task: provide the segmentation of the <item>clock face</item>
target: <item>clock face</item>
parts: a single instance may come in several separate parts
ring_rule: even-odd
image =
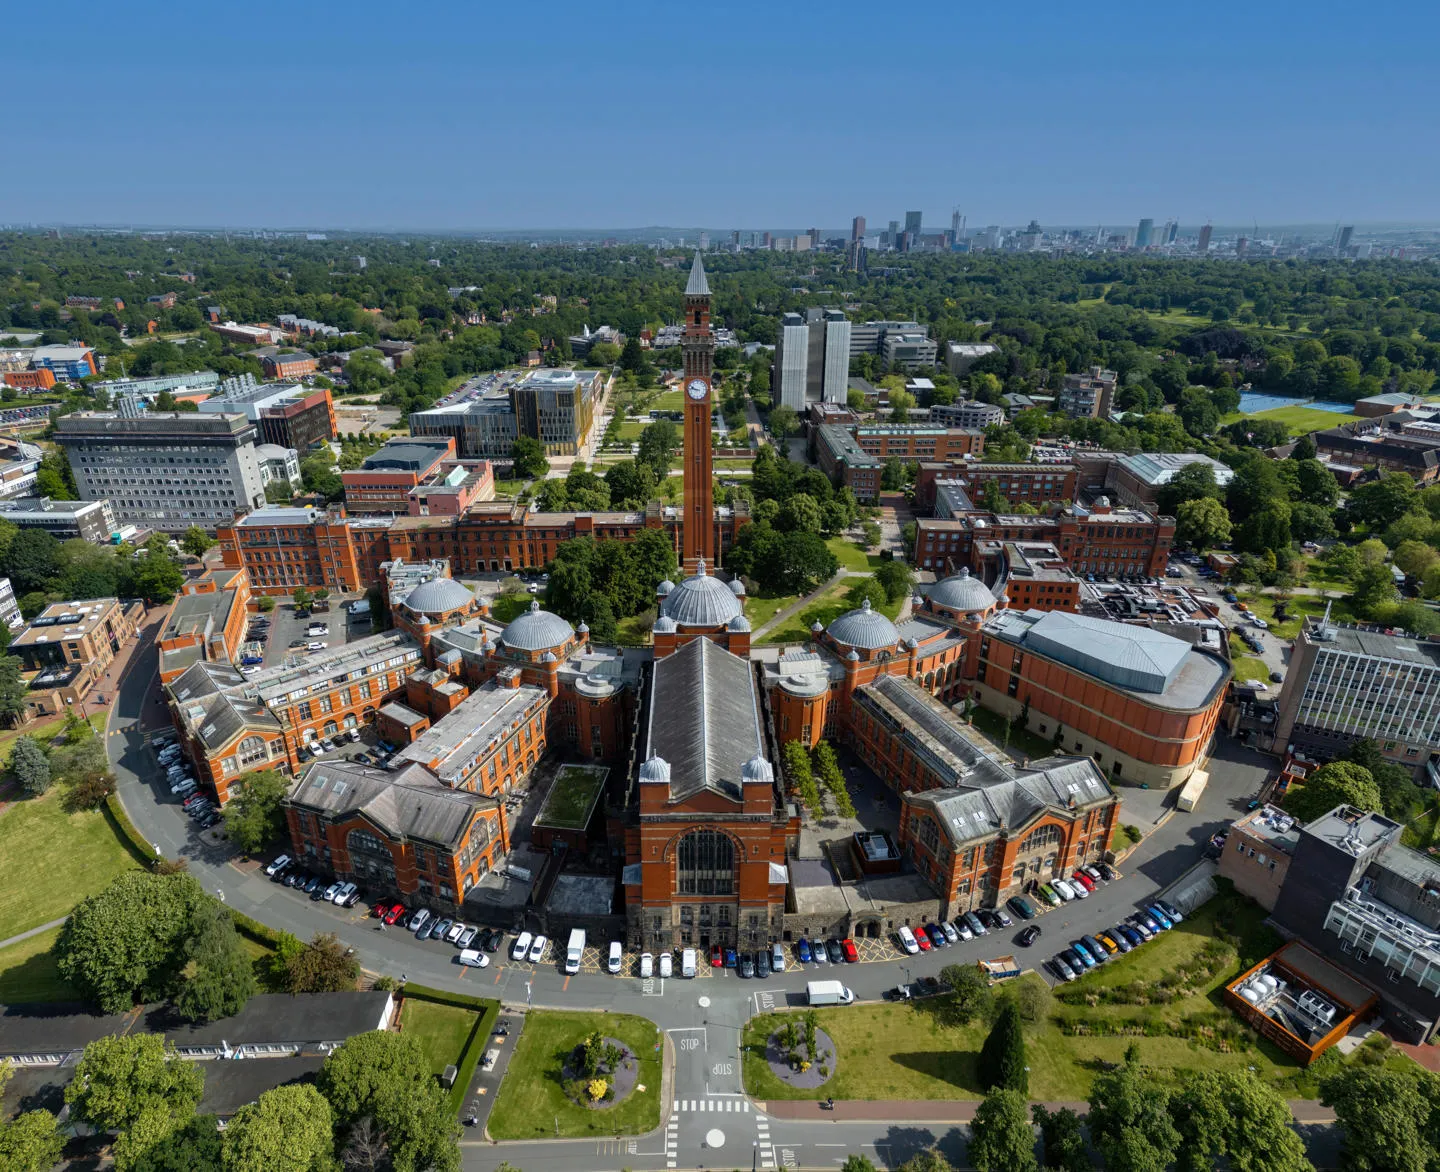
[[[709,389],[708,385],[703,379],[693,379],[688,383],[687,390],[688,395],[694,400],[698,401],[704,399],[708,393]]]

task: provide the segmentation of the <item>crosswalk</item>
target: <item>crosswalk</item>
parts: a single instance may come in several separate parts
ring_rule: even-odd
[[[764,1115],[756,1114],[759,1162],[762,1169],[773,1169],[775,1165],[775,1152],[770,1140],[768,1120]]]
[[[675,1099],[674,1104],[674,1112],[698,1113],[709,1112],[716,1113],[751,1112],[751,1105],[748,1100],[716,1097],[699,1099]]]
[[[667,1168],[676,1168],[678,1157],[678,1137],[679,1121],[677,1115],[672,1115],[668,1123],[666,1135],[666,1153]]]

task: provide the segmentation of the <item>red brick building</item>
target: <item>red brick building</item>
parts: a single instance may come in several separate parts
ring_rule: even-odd
[[[317,358],[307,353],[301,352],[281,353],[264,356],[261,361],[266,378],[278,380],[299,380],[315,373],[318,368]]]

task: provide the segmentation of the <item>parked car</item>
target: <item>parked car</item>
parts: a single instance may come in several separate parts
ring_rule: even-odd
[[[619,974],[622,966],[623,950],[621,942],[613,940],[609,945],[607,959],[607,971],[612,974]]]
[[[453,921],[446,917],[442,917],[433,922],[428,933],[428,938],[432,940],[440,940],[444,939],[450,928]]]
[[[351,890],[339,902],[340,906],[347,908],[353,907],[362,897],[363,892],[357,885],[351,884]]]
[[[405,915],[406,910],[403,904],[397,902],[387,911],[384,917],[384,922],[388,925],[394,925],[399,919]]]
[[[1125,934],[1112,930],[1106,930],[1096,933],[1097,938],[1113,952],[1117,950],[1122,953],[1128,953],[1133,948]]]
[[[829,961],[833,964],[840,964],[843,960],[843,950],[839,940],[835,938],[830,938],[826,940],[825,945]]]
[[[489,959],[483,952],[467,949],[461,949],[458,954],[457,959],[462,966],[482,968],[489,966]]]
[[[770,971],[769,964],[769,956],[768,949],[761,949],[756,952],[755,961],[755,966],[756,976],[760,978],[764,978],[768,976]]]
[[[920,951],[914,932],[907,926],[903,925],[897,931],[897,937],[901,948],[905,953],[913,955]],[[802,939],[799,945],[801,962],[809,961],[809,949],[807,941]]]
[[[1082,940],[1070,941],[1070,948],[1080,960],[1083,967],[1087,969],[1095,967],[1099,963],[1099,959],[1091,953]]]
[[[263,657],[254,655],[242,656],[241,662],[242,666],[255,666],[263,663]]]
[[[534,939],[530,947],[528,958],[531,963],[540,963],[543,959],[549,942],[547,937],[543,935],[538,935]]]
[[[695,949],[687,948],[682,950],[682,977],[689,979],[697,977],[697,954]]]
[[[1087,934],[1081,937],[1082,942],[1099,963],[1108,959],[1111,954],[1092,934]]]
[[[1038,925],[1029,925],[1020,932],[1017,937],[1017,943],[1022,947],[1030,947],[1042,935],[1042,928]]]
[[[1030,920],[1035,918],[1037,914],[1035,909],[1028,900],[1021,896],[1014,896],[1007,899],[1007,905],[1023,920]]]
[[[512,947],[511,954],[512,960],[521,961],[525,960],[531,946],[533,938],[530,932],[524,930],[516,938]]]
[[[1167,930],[1173,927],[1173,922],[1163,909],[1152,903],[1146,906],[1145,910],[1149,912],[1150,916],[1159,923],[1160,927]]]
[[[711,947],[710,959],[711,967],[722,967],[724,960],[723,948],[717,944]]]
[[[287,854],[282,854],[265,867],[265,875],[272,879],[276,878],[293,863],[292,857]]]
[[[659,955],[658,962],[659,977],[663,978],[670,978],[673,974],[673,955],[669,952],[663,952]]]
[[[783,973],[786,969],[786,964],[783,949],[777,941],[771,948],[771,967],[774,972],[779,973]]]
[[[1142,913],[1136,913],[1130,917],[1130,921],[1141,935],[1143,939],[1149,941],[1158,931],[1158,924]]]
[[[846,963],[857,963],[859,960],[858,951],[853,939],[847,938],[842,942],[842,949]]]
[[[811,944],[811,957],[813,962],[822,965],[828,963],[828,958],[823,941],[817,940]]]
[[[800,963],[805,964],[811,962],[811,949],[809,941],[802,937],[796,944],[796,951],[797,957]],[[901,928],[903,948],[903,933],[908,932],[908,929]],[[912,950],[918,952],[918,945]]]
[[[753,978],[755,974],[755,968],[754,959],[751,953],[747,951],[741,954],[739,961],[739,973],[740,977],[746,979]]]
[[[724,967],[734,969],[738,967],[738,959],[737,950],[727,947],[724,950]]]
[[[970,926],[962,916],[956,920],[956,934],[961,940],[968,941],[974,938],[974,933]]]
[[[1269,678],[1271,682],[1280,683],[1284,682],[1284,677],[1282,673],[1278,671],[1273,671],[1269,673]]]
[[[1097,882],[1093,879],[1082,870],[1077,870],[1072,877],[1072,885],[1079,884],[1086,894],[1093,892],[1097,886]]]
[[[1164,900],[1156,899],[1155,904],[1173,923],[1177,924],[1184,921],[1184,916],[1171,904]]]
[[[452,944],[457,944],[460,939],[467,931],[472,931],[463,922],[455,921],[444,935],[445,942]]]
[[[496,952],[503,942],[504,934],[502,930],[498,929],[494,929],[489,933],[488,938],[483,945],[485,951],[492,953]]]
[[[1059,907],[1064,901],[1056,888],[1050,883],[1040,884],[1038,890],[1038,894],[1053,907]]]
[[[947,922],[941,921],[940,926],[945,936],[947,943],[952,944],[958,943],[961,938],[960,934],[955,926]]]
[[[325,649],[327,645],[325,642],[313,640],[307,643],[306,647],[308,651],[313,652]]]
[[[1143,943],[1145,938],[1134,925],[1122,923],[1116,926],[1115,934],[1123,936],[1134,949]]]
[[[649,979],[653,976],[654,966],[654,956],[649,952],[642,952],[640,959],[639,976],[643,979]]]
[[[964,913],[962,919],[972,930],[976,937],[987,935],[989,929],[983,921],[974,911]]]
[[[1058,954],[1048,962],[1052,969],[1061,980],[1066,982],[1075,980],[1078,975],[1062,955]]]
[[[1107,881],[1114,881],[1118,876],[1118,872],[1109,864],[1102,861],[1096,866],[1103,878]]]

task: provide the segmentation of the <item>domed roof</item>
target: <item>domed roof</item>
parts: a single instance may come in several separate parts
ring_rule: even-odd
[[[703,559],[699,559],[696,574],[686,578],[665,596],[661,604],[662,615],[671,619],[680,626],[717,627],[723,626],[742,612],[741,602],[721,580],[707,575]]]
[[[437,577],[412,589],[404,600],[404,605],[414,611],[427,614],[440,614],[469,606],[474,600],[474,596],[468,588],[452,578]]]
[[[729,581],[729,589],[738,597],[743,597],[745,594],[745,588],[741,579],[737,577]]]
[[[668,596],[675,588],[674,583],[667,579],[661,581],[657,589],[657,593],[662,596]]]
[[[661,633],[670,634],[676,632],[676,625],[674,620],[662,614],[656,621],[652,629],[654,633]]]
[[[538,601],[532,601],[529,611],[521,614],[506,627],[501,637],[505,645],[518,650],[535,651],[561,646],[574,635],[574,631],[568,622],[558,615],[540,609]]]
[[[733,632],[747,632],[751,630],[750,622],[742,615],[737,615],[728,623],[728,629]]]
[[[894,624],[881,613],[872,609],[869,599],[865,599],[861,608],[847,613],[834,620],[826,630],[835,642],[854,648],[873,650],[891,647],[900,642],[900,637]]]
[[[589,630],[588,624],[587,624],[582,620],[580,624],[576,628],[576,634],[588,634]]]
[[[928,595],[932,603],[952,610],[970,612],[986,610],[994,606],[996,599],[992,593],[978,578],[971,576],[968,568],[962,568],[959,573],[946,578],[935,584]]]

